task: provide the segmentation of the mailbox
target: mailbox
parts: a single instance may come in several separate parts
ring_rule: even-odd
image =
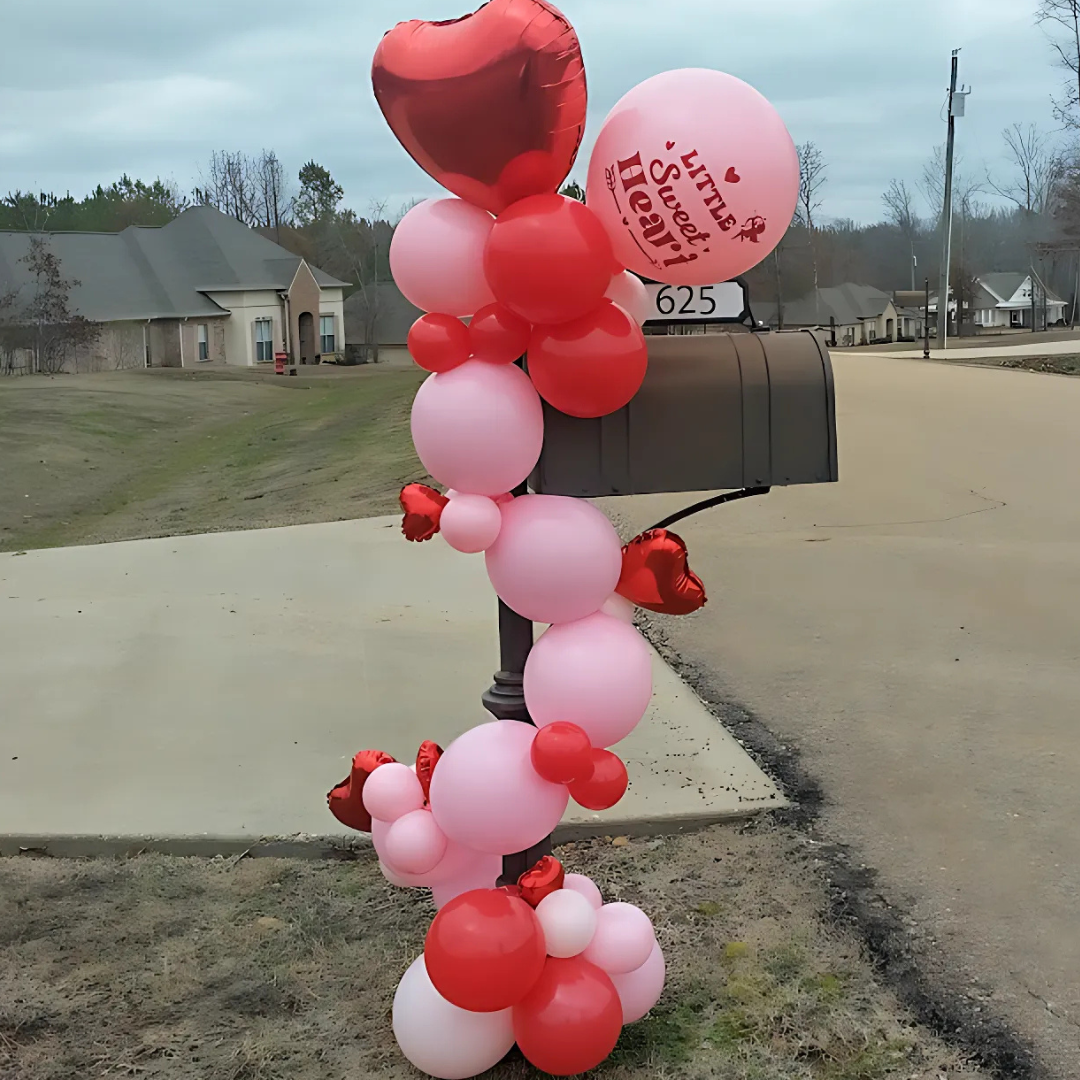
[[[809,330],[770,332],[648,336],[649,368],[643,385],[628,407],[600,419],[574,419],[545,404],[545,445],[529,486],[537,493],[589,497],[687,491],[703,491],[834,482],[838,479],[834,385],[830,359],[822,336]]]

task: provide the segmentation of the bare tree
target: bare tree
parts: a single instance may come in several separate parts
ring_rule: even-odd
[[[1040,0],[1035,12],[1035,21],[1044,31],[1057,57],[1057,63],[1068,73],[1064,83],[1062,97],[1053,99],[1055,115],[1067,128],[1080,128],[1080,0]]]
[[[946,164],[946,148],[944,144],[939,144],[924,164],[918,186],[930,209],[933,221],[939,222],[943,211]],[[971,178],[962,172],[961,166],[963,159],[959,154],[954,157],[953,191],[954,206],[963,205],[974,206],[974,197],[982,192],[982,183]]]
[[[1052,150],[1049,137],[1040,131],[1036,124],[1023,125],[1015,123],[1001,133],[1014,171],[1012,176],[1005,184],[1000,184],[987,172],[987,184],[992,191],[1010,201],[1027,214],[1041,214],[1047,210],[1055,187],[1062,174],[1062,158]]]
[[[224,213],[250,226],[262,225],[262,217],[259,212],[259,194],[255,163],[240,151],[228,151],[222,150],[213,152],[201,185],[195,188],[194,197],[196,202],[214,207]]]
[[[255,210],[259,218],[259,224],[266,228],[275,230],[275,237],[280,241],[280,227],[290,223],[292,215],[292,201],[287,192],[286,176],[282,163],[274,151],[264,149],[258,157],[250,162],[250,170],[253,176],[255,193]]]
[[[62,278],[59,258],[51,251],[47,242],[42,236],[31,236],[27,254],[18,260],[27,266],[31,280],[28,287],[29,297],[23,308],[9,308],[15,298],[9,294],[8,312],[5,318],[7,343],[11,350],[21,349],[30,355],[29,373],[54,374],[62,370],[66,362],[82,346],[92,346],[97,339],[101,327],[70,310],[70,292],[79,282]]]
[[[818,271],[817,248],[815,240],[815,218],[822,205],[821,192],[827,179],[826,173],[827,167],[820,149],[810,140],[797,147],[800,169],[799,203],[796,220],[808,230],[813,272],[813,284],[816,298],[818,283]]]
[[[354,295],[359,297],[356,305],[362,323],[364,351],[373,363],[377,363],[379,351],[377,325],[383,306],[382,286],[391,276],[382,272],[383,264],[388,262],[389,245],[393,235],[393,227],[385,220],[386,202],[373,199],[369,205],[367,218],[357,218],[348,210],[342,216],[345,221],[336,221],[334,225],[338,240],[351,266],[353,279],[358,284]]]
[[[886,209],[886,221],[895,227],[907,238],[914,238],[919,232],[922,224],[916,209],[914,193],[908,188],[905,181],[893,179],[881,197]]]

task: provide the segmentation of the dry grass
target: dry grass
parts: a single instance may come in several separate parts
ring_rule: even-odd
[[[210,1080],[327,1080],[418,1075],[399,1056],[388,1021],[396,981],[419,950],[433,911],[424,892],[396,890],[384,883],[371,857],[352,863],[172,859],[147,856],[128,861],[9,860],[0,864],[0,1072],[8,1080],[79,1080],[94,1077],[136,1076]],[[798,835],[766,826],[754,828],[721,827],[678,839],[568,844],[558,852],[568,867],[593,875],[610,899],[636,901],[653,915],[670,968],[665,998],[647,1019],[626,1030],[613,1058],[595,1074],[615,1080],[669,1077],[735,1080],[879,1080],[970,1076],[951,1052],[904,1019],[896,1001],[874,980],[854,941],[819,920],[824,894]],[[520,1080],[537,1075],[523,1061],[511,1059],[489,1074],[499,1080]]]
[[[0,383],[0,552],[154,536],[334,520],[392,512],[402,484],[424,478],[409,437],[409,409],[423,372],[361,368],[322,373],[317,377],[283,378],[256,372],[157,370],[59,378],[7,379]]]

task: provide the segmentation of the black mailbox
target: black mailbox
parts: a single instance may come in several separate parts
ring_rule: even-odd
[[[642,388],[628,406],[610,416],[587,420],[572,418],[545,404],[545,446],[529,486],[537,493],[589,497],[687,491],[704,491],[833,482],[838,479],[834,385],[829,353],[820,335],[810,331],[648,336],[649,368]]]

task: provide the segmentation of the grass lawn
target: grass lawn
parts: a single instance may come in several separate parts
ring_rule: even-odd
[[[245,372],[158,370],[71,377],[0,379],[0,551],[228,529],[238,529],[352,518],[394,512],[402,484],[424,478],[409,435],[409,407],[423,372],[360,368],[292,378]]]
[[[8,859],[0,865],[0,1073],[7,1080],[73,1080],[119,1076],[192,1080],[403,1080],[420,1076],[399,1055],[389,1024],[396,982],[417,953],[434,912],[425,890],[397,890],[384,882],[372,856],[353,862],[292,862],[278,859],[200,860],[144,856],[129,860]],[[569,869],[591,874],[608,898],[636,902],[652,915],[668,962],[668,985],[660,1003],[647,1019],[626,1029],[613,1057],[591,1075],[618,1080],[654,1080],[658,1077],[719,1080],[934,1080],[976,1076],[934,1038],[906,1021],[895,999],[875,981],[853,938],[819,920],[825,897],[810,852],[798,834],[762,822],[755,826],[726,826],[679,838],[567,844],[556,852]],[[509,1059],[487,1075],[494,1080],[521,1080],[539,1075],[521,1060]]]

